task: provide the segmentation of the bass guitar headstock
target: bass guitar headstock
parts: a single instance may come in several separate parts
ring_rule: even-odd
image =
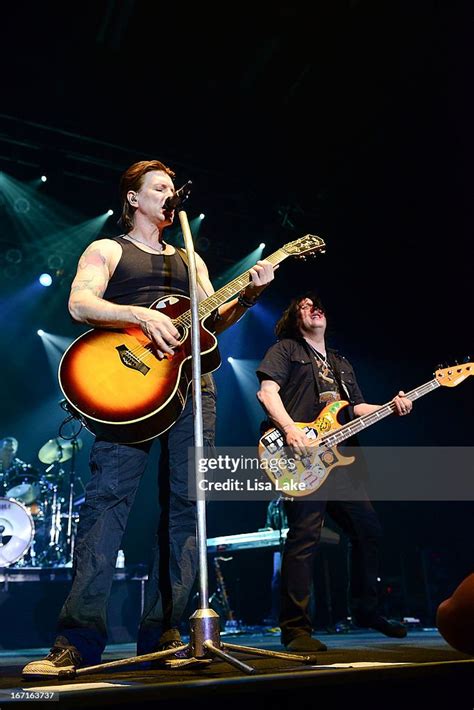
[[[470,375],[474,374],[474,364],[471,362],[467,362],[463,364],[457,364],[453,366],[436,370],[434,374],[436,379],[440,385],[450,387],[455,387],[463,381]]]

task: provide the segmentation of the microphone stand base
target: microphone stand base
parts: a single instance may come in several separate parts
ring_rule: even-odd
[[[317,664],[317,657],[313,654],[300,654],[283,652],[227,643],[221,643],[219,616],[213,609],[207,608],[197,610],[190,618],[190,641],[182,646],[162,651],[100,664],[71,671],[59,672],[58,680],[68,680],[81,676],[146,662],[162,663],[164,668],[179,668],[183,666],[194,665],[198,666],[209,665],[216,657],[228,663],[239,670],[250,675],[256,674],[258,670],[235,657],[231,652],[235,652],[249,655],[279,659],[313,665]],[[187,657],[181,658],[175,655],[187,653]]]

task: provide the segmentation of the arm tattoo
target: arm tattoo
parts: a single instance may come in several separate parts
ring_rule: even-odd
[[[76,276],[71,287],[71,294],[86,290],[91,292],[96,296],[101,297],[105,291],[108,283],[107,270],[107,261],[105,257],[99,249],[95,247],[86,250],[80,259]]]
[[[71,288],[70,293],[72,294],[84,290],[88,290],[92,292],[95,296],[101,297],[105,290],[106,286],[105,280],[100,281],[96,278],[89,278],[75,281]]]
[[[84,253],[79,262],[79,269],[87,268],[88,266],[92,266],[102,268],[106,265],[106,259],[99,249],[95,248],[88,250]]]

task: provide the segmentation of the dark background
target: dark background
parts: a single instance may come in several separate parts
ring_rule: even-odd
[[[7,190],[0,174],[0,261],[2,298],[2,414],[0,435],[11,434],[20,440],[19,456],[42,471],[37,452],[61,424],[60,393],[36,328],[73,340],[82,331],[67,315],[66,300],[78,255],[95,236],[117,234],[118,184],[122,171],[137,159],[159,158],[177,171],[177,185],[191,178],[195,186],[186,208],[190,218],[206,213],[196,244],[214,280],[265,241],[264,255],[309,232],[326,240],[327,253],[307,262],[287,259],[257,307],[221,339],[222,354],[244,359],[246,379],[239,379],[226,359],[216,375],[219,398],[218,445],[254,444],[259,420],[253,369],[273,340],[272,325],[291,296],[309,286],[319,290],[329,312],[331,341],[352,360],[368,402],[386,402],[401,388],[408,390],[429,380],[438,364],[450,364],[472,353],[472,176],[473,152],[472,55],[473,11],[471,2],[276,2],[257,5],[153,4],[138,0],[105,0],[78,4],[16,2],[2,18],[2,106],[0,116],[0,169],[11,182]],[[409,607],[421,593],[424,613],[473,568],[472,502],[376,503],[385,531],[382,585],[414,587]],[[388,420],[364,434],[364,443],[455,446],[472,444],[473,386],[471,380],[454,389],[438,391],[418,402],[409,421]],[[124,546],[128,563],[146,562],[155,519],[153,497],[156,448],[131,517]],[[209,535],[254,531],[265,523],[265,503],[209,505]],[[80,432],[84,444],[76,465],[81,478],[87,481],[90,434]],[[86,226],[110,207],[116,213],[95,232]],[[54,274],[49,290],[33,285],[42,270]],[[251,616],[250,603],[241,593],[241,613]],[[261,563],[242,560],[241,580],[245,564],[257,571]],[[334,573],[344,582],[345,568],[337,563]],[[42,173],[49,177],[44,186],[33,185]],[[18,211],[17,196],[29,202]]]

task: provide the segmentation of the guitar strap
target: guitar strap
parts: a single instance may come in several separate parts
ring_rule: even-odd
[[[182,248],[176,247],[176,251],[179,253],[185,264],[189,273],[189,263],[186,251]],[[217,308],[211,315],[212,321],[208,324],[211,325],[211,323],[214,330],[216,323],[220,319],[219,313]],[[210,296],[203,284],[199,276],[199,274],[196,269],[197,282],[207,296]]]
[[[189,273],[189,261],[187,255],[186,250],[183,248],[176,247],[177,252],[179,253],[185,264]],[[207,296],[211,295],[207,292],[207,291],[202,282],[199,276],[199,274],[197,270],[196,271],[197,281],[199,285]]]
[[[353,402],[347,387],[343,381],[340,372],[339,364],[333,350],[328,352],[328,360],[330,360],[331,365],[342,398],[344,394],[349,402],[348,412],[346,414],[349,420],[354,418]],[[315,358],[308,344],[303,340],[304,346],[311,358],[311,363],[317,392],[319,393],[319,373]],[[357,435],[353,435],[346,443],[353,447],[356,446],[360,446]]]

